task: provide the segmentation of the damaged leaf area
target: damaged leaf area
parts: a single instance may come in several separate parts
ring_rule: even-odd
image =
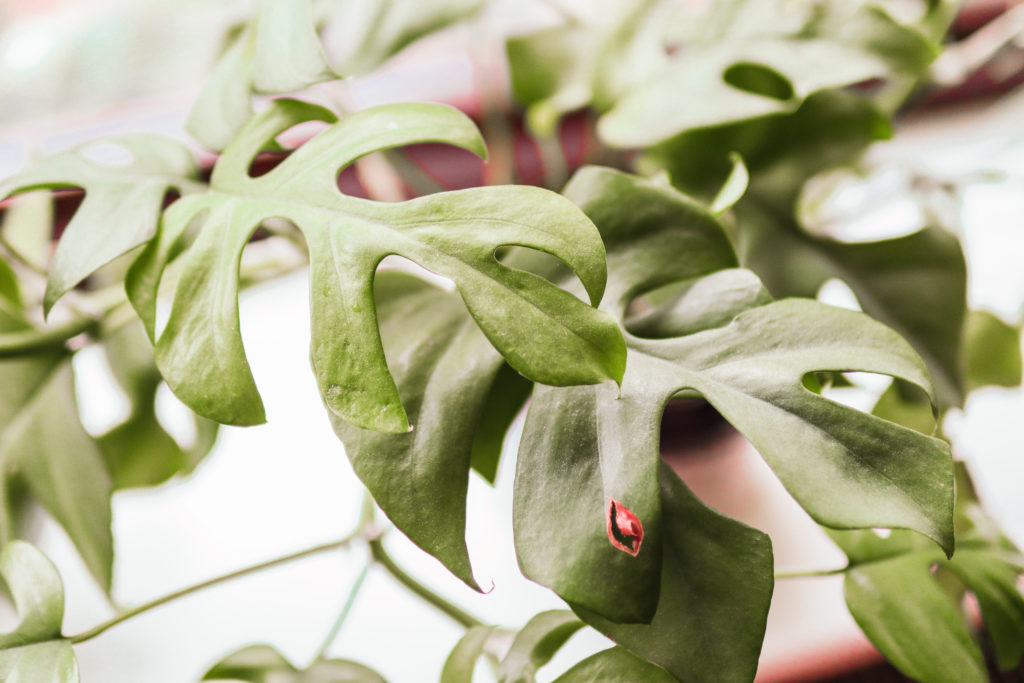
[[[238,266],[243,249],[261,222],[275,217],[294,223],[304,237],[310,254],[312,321],[311,361],[324,402],[332,413],[360,428],[397,433],[409,432],[411,426],[383,352],[373,297],[373,281],[377,266],[386,255],[398,254],[452,280],[476,325],[512,368],[531,380],[554,385],[590,384],[622,379],[625,346],[614,319],[539,276],[508,267],[493,256],[500,246],[515,245],[550,253],[578,274],[592,305],[601,300],[606,278],[603,244],[593,224],[567,199],[540,188],[513,186],[486,187],[430,195],[405,202],[387,204],[345,196],[336,186],[339,170],[370,152],[414,143],[441,142],[484,155],[484,143],[470,118],[447,106],[430,104],[383,105],[337,120],[331,112],[309,103],[280,99],[252,119],[215,165],[208,192],[179,199],[164,215],[158,235],[135,262],[125,283],[130,299],[154,338],[156,298],[162,274],[194,220],[203,221],[194,242],[187,248],[167,325],[154,346],[157,365],[173,392],[198,414],[225,424],[247,425],[265,422],[264,410],[242,346],[238,317]],[[282,132],[298,124],[315,120],[333,123],[267,174],[253,178],[247,173],[251,160]]]
[[[757,448],[795,498],[823,525],[840,528],[887,526],[915,529],[936,541],[947,554],[952,553],[952,461],[947,443],[833,402],[805,388],[802,378],[811,372],[857,370],[893,375],[931,391],[930,381],[921,359],[899,335],[865,315],[805,300],[772,301],[752,272],[735,268],[736,259],[718,221],[704,207],[667,186],[606,169],[590,168],[580,171],[565,191],[598,225],[607,246],[610,278],[602,308],[618,318],[627,331],[628,366],[621,386],[537,387],[530,403],[518,459],[514,506],[515,545],[524,574],[558,593],[586,620],[632,651],[682,677],[698,680],[744,680],[754,672],[773,580],[766,536],[706,509],[671,471],[661,471],[658,434],[665,404],[682,390],[698,391]],[[693,657],[707,666],[705,678],[693,675],[692,664],[662,650],[640,651],[661,634],[698,629],[693,612],[672,603],[681,592],[730,573],[743,553],[760,559],[743,568],[750,576],[702,603],[718,610],[704,617],[700,628],[733,628],[737,613],[749,624],[740,657],[734,636],[723,644],[706,643]],[[688,550],[681,540],[703,514],[722,527],[708,542],[719,547],[688,573],[677,569]],[[616,634],[636,628],[650,628],[631,645]],[[634,518],[643,527],[643,546],[627,536]],[[652,291],[645,309],[638,297]],[[723,674],[726,660],[732,662],[731,674]],[[618,502],[629,501],[627,517]]]
[[[620,502],[613,498],[609,498],[606,515],[607,521],[607,532],[610,543],[616,548],[634,557],[639,554],[643,538],[643,525],[637,516]]]

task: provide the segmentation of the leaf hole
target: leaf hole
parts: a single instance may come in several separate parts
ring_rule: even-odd
[[[589,298],[581,281],[574,271],[564,263],[561,259],[546,252],[526,247],[506,245],[495,249],[493,256],[501,264],[514,269],[525,271],[543,278],[552,284],[571,293],[585,303],[589,304]]]
[[[609,497],[606,509],[606,522],[608,538],[612,546],[634,557],[639,554],[642,544],[644,533],[643,525],[638,517],[627,507],[615,498]]]
[[[127,146],[114,142],[102,141],[88,144],[79,150],[80,155],[97,164],[109,167],[128,167],[135,159],[134,155]]]
[[[749,62],[738,62],[728,67],[723,74],[723,80],[731,86],[743,91],[781,101],[789,101],[794,95],[794,90],[790,81],[778,72],[763,65]]]

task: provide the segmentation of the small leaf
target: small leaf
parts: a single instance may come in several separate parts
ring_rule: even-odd
[[[621,647],[613,647],[595,654],[579,662],[556,679],[554,683],[591,683],[595,681],[643,681],[647,683],[674,683],[677,679],[665,670],[638,657]]]
[[[483,653],[488,638],[494,630],[494,626],[476,626],[469,629],[457,643],[447,658],[443,667],[440,679],[440,683],[472,683],[473,675],[478,659]]]
[[[1017,387],[1021,382],[1022,371],[1020,329],[1006,323],[993,314],[985,311],[970,311],[965,321],[964,342],[964,349],[966,357],[966,382],[968,391],[987,386]]]
[[[50,257],[54,227],[54,199],[50,191],[41,190],[24,193],[12,201],[4,208],[0,234],[2,243],[27,264],[39,270],[45,270]]]
[[[52,563],[38,550],[24,541],[11,541],[5,545],[0,556],[0,573],[14,599],[20,620],[12,632],[0,635],[0,680],[21,683],[79,683],[78,666],[70,642],[62,637],[61,631],[64,611],[64,592],[60,577]]]
[[[328,660],[318,659],[305,670],[297,669],[272,647],[265,645],[254,645],[242,649],[226,657],[205,673],[202,680],[238,680],[253,683],[385,683],[385,679],[371,669],[353,661],[337,659]]]
[[[155,233],[165,194],[173,190],[184,193],[195,188],[198,169],[188,148],[175,141],[152,135],[134,134],[110,138],[106,143],[121,148],[132,156],[126,165],[114,166],[92,161],[86,154],[90,145],[83,145],[71,151],[45,159],[0,182],[0,198],[41,188],[78,187],[85,191],[85,197],[61,237],[50,265],[44,304],[47,313],[61,296],[106,263],[151,239]]]
[[[548,663],[569,638],[584,626],[570,611],[556,610],[541,613],[533,617],[516,636],[508,652],[500,664],[499,683],[535,683],[537,670]]]
[[[717,215],[728,211],[745,193],[749,183],[749,173],[740,156],[733,152],[730,156],[733,166],[726,180],[710,205],[710,211]]]

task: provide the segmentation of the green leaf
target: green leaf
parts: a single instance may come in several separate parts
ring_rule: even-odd
[[[11,541],[5,545],[0,556],[0,572],[15,602],[20,621],[12,632],[0,634],[0,680],[22,683],[79,683],[78,666],[70,642],[61,635],[64,607],[64,593],[60,577],[52,563],[39,551],[24,541]]]
[[[44,304],[47,313],[61,296],[106,263],[151,239],[155,233],[164,197],[170,191],[186,192],[196,188],[197,167],[187,147],[175,141],[153,135],[134,134],[115,137],[102,141],[130,153],[132,161],[123,165],[108,165],[92,161],[86,154],[91,143],[41,161],[0,183],[0,199],[10,195],[42,188],[79,187],[85,191],[85,197],[61,237],[50,265]]]
[[[584,625],[571,612],[563,610],[555,610],[541,613],[533,617],[516,636],[510,648],[501,663],[499,677],[500,683],[535,683],[537,670],[548,662],[574,633]]]
[[[52,193],[48,191],[35,191],[22,194],[7,205],[3,213],[3,220],[0,224],[0,241],[20,259],[39,271],[45,270],[50,257],[51,244],[54,228],[54,204]]]
[[[265,645],[254,645],[242,649],[226,657],[205,673],[202,680],[238,680],[253,683],[385,683],[385,679],[371,669],[353,661],[337,659],[328,660],[318,659],[305,670],[297,669],[272,647]]]
[[[593,303],[600,299],[605,283],[604,249],[591,223],[565,199],[534,187],[492,187],[438,194],[398,204],[384,204],[343,196],[335,186],[339,169],[370,151],[417,142],[440,141],[483,153],[482,140],[469,119],[454,110],[440,105],[385,105],[349,116],[311,140],[270,173],[254,179],[245,173],[254,154],[282,130],[306,120],[331,117],[325,110],[295,101],[277,100],[253,121],[218,161],[208,193],[179,200],[165,216],[160,233],[132,268],[127,283],[131,300],[152,332],[158,279],[178,240],[195,215],[208,214],[198,237],[188,251],[167,326],[156,345],[157,364],[172,390],[197,413],[227,424],[257,424],[266,418],[240,342],[237,314],[238,260],[249,237],[263,220],[274,217],[292,220],[304,234],[311,253],[313,326],[312,363],[326,404],[336,414],[358,426],[397,433],[409,430],[409,423],[383,355],[373,307],[371,284],[377,264],[387,254],[397,253],[454,280],[472,317],[513,368],[533,380],[554,384],[597,382],[622,377],[622,339],[612,320],[542,278],[504,266],[492,256],[499,246],[516,244],[551,253],[577,271]]]
[[[644,681],[648,683],[673,683],[677,679],[661,668],[637,657],[624,648],[614,647],[594,654],[578,663],[556,679],[555,683],[590,683],[594,681]]]
[[[719,514],[702,504],[666,464],[659,467],[662,505],[663,560],[657,610],[649,624],[628,624],[616,623],[577,605],[571,605],[585,621],[631,652],[662,667],[680,680],[701,681],[750,681],[755,675],[774,583],[771,543],[765,534]]]
[[[252,115],[251,95],[256,92],[277,93],[303,89],[315,83],[338,78],[326,61],[313,21],[311,0],[261,0],[258,12],[223,53],[188,116],[186,128],[201,144],[214,151],[225,150]]]
[[[599,133],[604,141],[616,147],[643,147],[658,144],[687,131],[796,111],[805,99],[817,92],[905,73],[919,75],[938,53],[938,48],[913,28],[901,26],[885,13],[867,6],[845,11],[841,3],[826,3],[822,10],[826,20],[809,21],[805,27],[794,26],[793,15],[781,21],[774,17],[753,32],[681,50],[666,68],[626,94],[599,122]],[[787,11],[779,7],[780,16]]]
[[[67,532],[91,572],[104,590],[110,590],[113,559],[110,502],[112,487],[97,445],[80,424],[70,363],[58,355],[0,362],[0,371],[10,382],[4,383],[5,395],[0,407],[0,460],[3,488],[0,496],[5,516],[9,520],[11,486],[21,482]],[[13,532],[8,521],[4,530],[8,541]]]
[[[494,630],[494,626],[476,626],[469,629],[457,643],[446,660],[440,678],[441,683],[472,683],[473,675],[478,659],[483,653],[488,638]]]
[[[966,386],[969,391],[985,386],[1017,387],[1021,382],[1022,369],[1020,329],[1006,323],[993,314],[985,311],[970,311],[965,321],[964,340],[964,351],[966,358]]]
[[[937,553],[926,551],[860,566],[848,572],[844,585],[847,604],[855,620],[874,645],[905,674],[916,679],[937,683],[958,683],[983,682],[989,680],[980,649],[973,640],[960,610],[950,597],[930,576],[929,567],[941,557]]]
[[[484,6],[483,0],[433,0],[427,3],[416,0],[382,0],[374,3],[369,7],[355,0],[346,3],[347,12],[342,12],[337,20],[346,22],[345,37],[352,39],[339,47],[344,51],[338,56],[340,70],[349,75],[359,75],[373,70],[413,42],[459,21],[471,18]]]
[[[745,193],[749,183],[749,173],[740,156],[732,152],[731,157],[733,166],[726,180],[710,205],[711,212],[718,215],[728,211]]]
[[[104,350],[117,381],[128,396],[130,409],[126,419],[102,435],[97,440],[115,489],[154,486],[175,475],[191,473],[212,448],[218,432],[218,424],[192,414],[196,437],[191,447],[183,447],[160,424],[155,409],[157,392],[162,380],[153,360],[153,349],[140,323],[132,320],[104,340]]]
[[[0,259],[0,300],[0,306],[8,310],[20,311],[22,306],[20,288],[18,281],[17,276],[11,266],[4,259]]]
[[[880,398],[872,410],[872,414],[895,423],[908,427],[924,434],[934,434],[937,424],[936,417],[927,395],[915,386],[895,379]]]

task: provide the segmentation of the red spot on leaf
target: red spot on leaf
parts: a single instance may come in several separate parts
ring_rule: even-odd
[[[637,516],[619,501],[610,497],[606,510],[607,533],[610,542],[614,547],[627,553],[634,557],[638,555],[643,538],[644,533],[642,524]]]

